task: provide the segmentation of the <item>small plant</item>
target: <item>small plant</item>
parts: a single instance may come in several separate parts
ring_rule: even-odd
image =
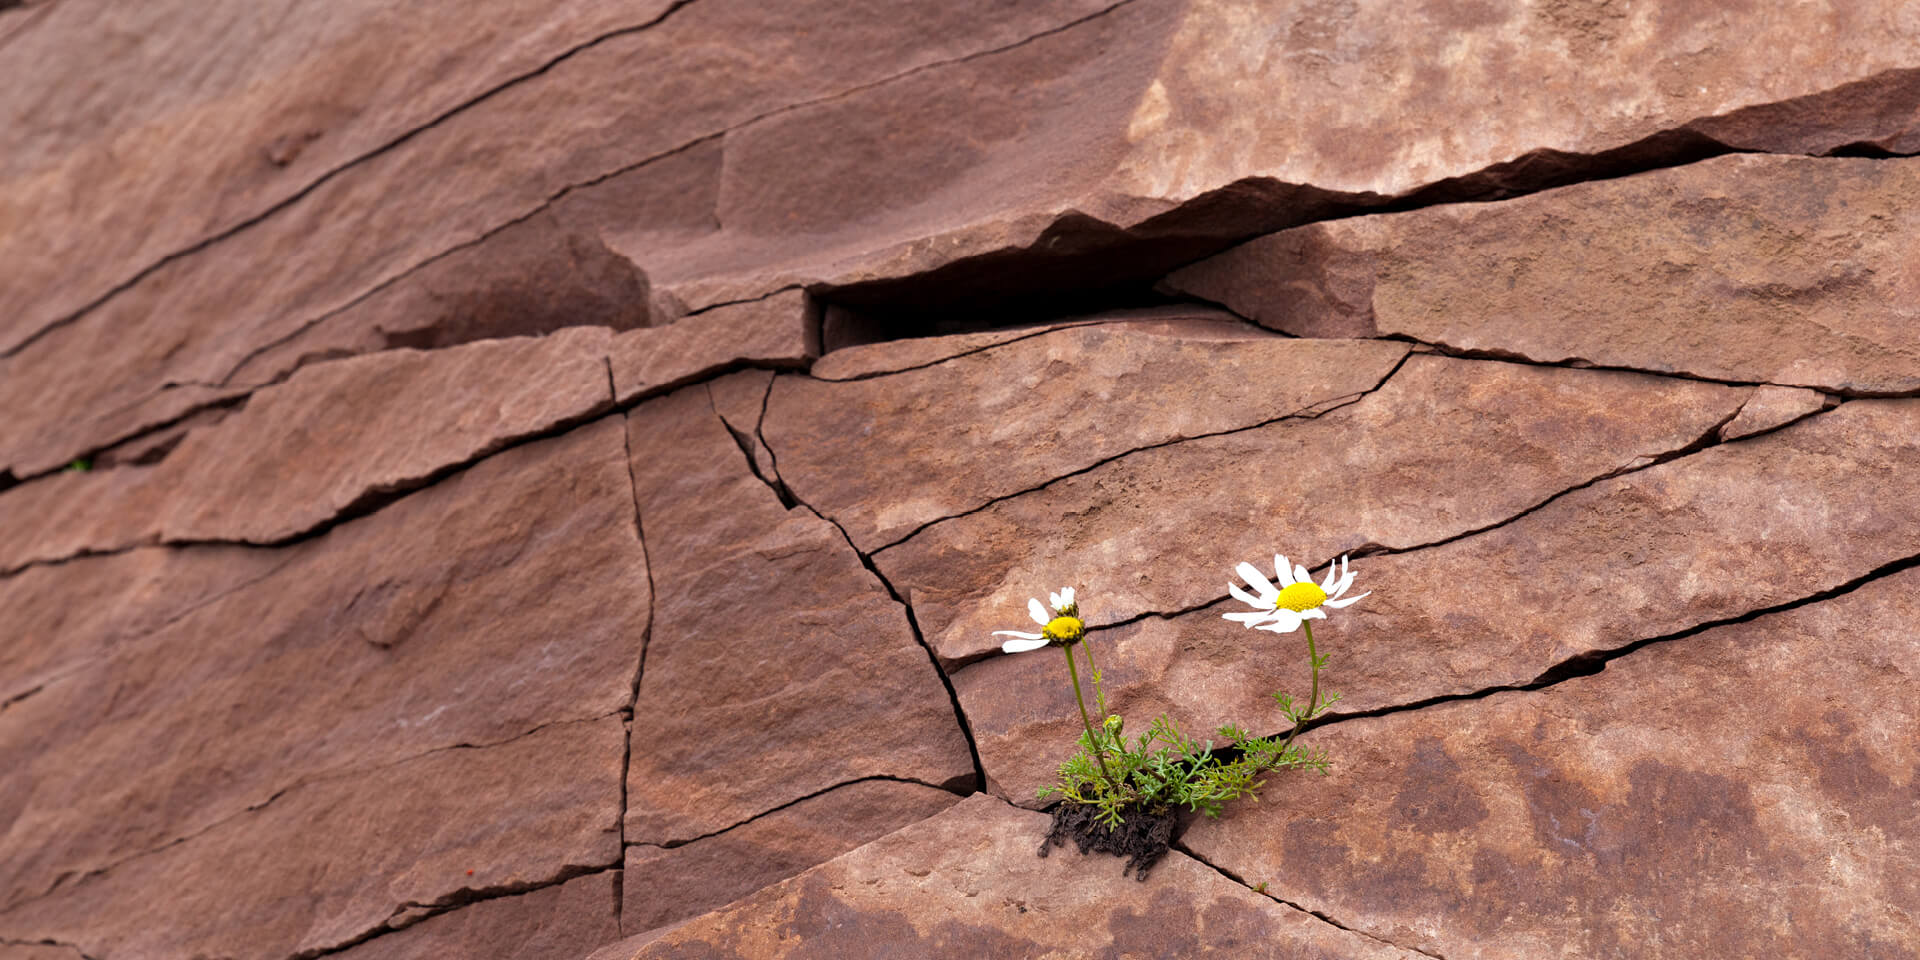
[[[1312,683],[1304,708],[1283,692],[1272,695],[1291,726],[1284,736],[1254,737],[1232,723],[1217,729],[1223,745],[1189,738],[1166,714],[1155,718],[1146,731],[1129,741],[1122,717],[1108,713],[1102,681],[1072,587],[1049,595],[1050,608],[1032,598],[1028,612],[1042,632],[995,631],[995,635],[1015,637],[1002,645],[1006,654],[1059,646],[1066,657],[1070,681],[1084,726],[1076,753],[1061,764],[1055,785],[1039,790],[1039,797],[1060,796],[1052,828],[1039,851],[1042,856],[1071,836],[1083,853],[1095,849],[1131,858],[1126,868],[1142,878],[1169,846],[1177,807],[1215,817],[1226,801],[1254,796],[1268,771],[1300,768],[1327,771],[1325,750],[1311,751],[1293,744],[1300,731],[1339,698],[1337,693],[1320,696],[1319,672],[1328,660],[1316,651],[1309,620],[1326,618],[1325,608],[1343,608],[1368,594],[1340,600],[1354,579],[1344,557],[1329,568],[1324,584],[1314,584],[1304,567],[1289,567],[1284,556],[1274,557],[1278,587],[1249,563],[1235,568],[1253,592],[1231,583],[1228,592],[1254,610],[1223,615],[1244,626],[1282,634],[1305,626]],[[1080,680],[1076,648],[1084,658],[1101,724],[1093,725]]]
[[[72,461],[65,469],[68,472],[89,472],[92,468],[92,462],[88,459],[84,458],[80,458]]]

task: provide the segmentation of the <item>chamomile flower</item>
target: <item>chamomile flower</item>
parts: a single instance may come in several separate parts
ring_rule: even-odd
[[[1029,616],[1042,628],[1040,633],[1028,633],[1016,631],[994,631],[992,635],[1002,635],[1017,638],[1004,642],[1003,653],[1026,652],[1050,645],[1069,646],[1080,641],[1085,634],[1085,625],[1079,618],[1074,588],[1070,586],[1048,596],[1052,612],[1038,600],[1029,598]]]
[[[1253,611],[1225,613],[1223,617],[1251,627],[1278,633],[1287,633],[1299,628],[1306,619],[1326,619],[1325,608],[1344,608],[1372,592],[1341,599],[1354,580],[1345,556],[1330,564],[1324,582],[1316,584],[1304,566],[1290,566],[1286,557],[1277,554],[1273,559],[1278,587],[1250,563],[1239,563],[1235,570],[1255,592],[1250,593],[1237,584],[1229,583],[1229,594],[1251,607]]]

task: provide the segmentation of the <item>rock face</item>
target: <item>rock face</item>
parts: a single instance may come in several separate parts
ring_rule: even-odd
[[[890,835],[715,913],[684,924],[627,955],[630,959],[695,957],[839,957],[848,960],[904,956],[1043,956],[1343,957],[1411,960],[1415,955],[1357,935],[1251,892],[1181,854],[1170,854],[1145,884],[1120,876],[1107,862],[1085,862],[1070,852],[1042,860],[1033,854],[1047,828],[1047,818],[976,796],[925,822]]]
[[[1920,328],[1913,323],[1916,279],[1907,267],[1911,239],[1920,224],[1906,200],[1920,185],[1920,162],[1733,156],[1636,177],[1583,184],[1501,204],[1456,206],[1319,224],[1262,238],[1171,275],[1170,286],[1226,305],[1273,328],[1305,336],[1393,336],[1552,363],[1570,360],[1728,380],[1806,386],[1854,394],[1899,394],[1920,391]]]
[[[1287,803],[1238,808],[1216,823],[1198,823],[1185,840],[1198,856],[1241,878],[1269,878],[1275,896],[1338,917],[1357,931],[1447,958],[1527,957],[1568,952],[1584,956],[1822,956],[1836,949],[1863,956],[1910,956],[1917,935],[1907,910],[1920,899],[1914,754],[1903,747],[1919,732],[1913,630],[1920,576],[1907,570],[1832,600],[1652,646],[1609,664],[1603,672],[1532,693],[1513,693],[1343,724],[1311,737],[1339,758],[1333,774],[1288,792]]]
[[[388,936],[377,938],[339,954],[352,960],[407,960],[413,958],[458,956],[478,960],[511,960],[516,957],[537,960],[578,960],[601,944],[617,938],[619,871],[604,871],[520,895],[479,901],[471,907],[431,917]]]

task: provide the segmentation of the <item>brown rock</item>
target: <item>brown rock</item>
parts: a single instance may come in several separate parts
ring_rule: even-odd
[[[769,400],[764,433],[795,496],[839,523],[861,550],[877,550],[943,518],[953,517],[1134,450],[1182,439],[1251,427],[1371,390],[1406,356],[1405,345],[1384,342],[1337,343],[1256,337],[1241,340],[1197,339],[1149,335],[1118,324],[1067,328],[904,373],[836,384],[802,378],[779,378]]]
[[[1829,406],[1828,397],[1811,389],[1764,385],[1756,389],[1753,396],[1741,409],[1737,416],[1720,429],[1721,440],[1735,440],[1781,427],[1821,411]]]
[[[86,960],[78,950],[67,946],[40,944],[0,944],[0,960]]]
[[[686,317],[666,326],[628,332],[615,337],[609,347],[615,391],[621,403],[668,391],[711,376],[731,366],[745,364],[779,367],[803,367],[818,353],[816,321],[803,293],[795,290],[752,302],[715,308],[707,313]]]
[[[519,895],[479,901],[381,936],[338,954],[344,960],[437,960],[454,956],[466,960],[578,960],[599,946],[619,938],[619,871],[604,871]]]
[[[434,352],[399,350],[305,368],[285,384],[259,390],[241,412],[191,432],[157,466],[52,475],[0,494],[0,515],[18,535],[0,551],[0,571],[26,564],[154,542],[283,542],[389,498],[528,437],[580,422],[611,407],[605,330],[584,327],[544,338],[490,341]]]
[[[1819,603],[1650,647],[1609,663],[1603,672],[1530,693],[1512,693],[1349,722],[1307,735],[1337,758],[1332,776],[1299,781],[1283,803],[1237,806],[1219,821],[1196,823],[1183,840],[1197,855],[1241,877],[1271,877],[1276,896],[1337,918],[1355,930],[1447,958],[1577,956],[1910,956],[1920,953],[1920,931],[1910,914],[1920,899],[1920,816],[1912,802],[1917,762],[1908,746],[1920,732],[1912,623],[1920,613],[1920,575],[1908,570]]]
[[[63,877],[93,871],[209,827],[298,784],[452,747],[503,742],[545,725],[608,716],[628,707],[648,621],[649,585],[634,518],[621,420],[612,417],[557,438],[508,451],[375,514],[290,548],[283,568],[193,609],[140,640],[77,667],[0,714],[0,766],[17,772],[24,791],[12,816],[0,816],[0,904],[41,893]]]
[[[944,661],[965,661],[999,649],[993,629],[1021,629],[1027,599],[1071,583],[1079,589],[1090,625],[1201,607],[1222,598],[1234,564],[1282,553],[1312,565],[1370,544],[1397,549],[1432,543],[1511,518],[1562,491],[1647,457],[1678,451],[1705,437],[1736,412],[1750,390],[1624,373],[1559,369],[1414,355],[1376,393],[1314,419],[1293,420],[1136,453],[954,520],[938,523],[873,557],[880,569],[909,598],[923,634]],[[804,501],[809,496],[779,439],[770,436],[787,479]]]
[[[653,625],[634,714],[636,724],[628,784],[627,841],[665,845],[716,832],[806,796],[855,779],[886,776],[944,786],[972,784],[974,764],[948,694],[904,613],[833,527],[805,510],[786,511],[768,486],[750,473],[745,456],[715,413],[705,386],[696,386],[641,405],[629,415],[632,468],[655,594]]]
[[[1274,328],[1306,336],[1404,336],[1457,349],[1757,382],[1811,386],[1851,393],[1882,394],[1920,391],[1920,339],[1908,307],[1920,291],[1903,267],[1919,224],[1906,200],[1920,187],[1920,162],[1733,156],[1635,177],[1583,184],[1498,204],[1452,206],[1320,224],[1261,238],[1169,277],[1171,287],[1219,302]]]
[[[712,405],[737,443],[751,452],[753,473],[764,481],[773,482],[777,476],[772,454],[758,436],[774,374],[767,370],[745,370],[710,381],[707,385]]]
[[[885,780],[867,780],[840,786],[720,833],[671,848],[640,844],[627,847],[622,928],[629,935],[652,930],[709,912],[775,882],[783,880],[877,838],[937,814],[957,802],[955,794],[922,785]]]
[[[1414,955],[1360,936],[1253,893],[1182,854],[1170,853],[1145,883],[1121,877],[1111,862],[1062,852],[1044,860],[1033,854],[1047,830],[1048,818],[977,795],[930,819],[889,835],[717,912],[688,922],[618,960],[649,958],[866,958],[934,956],[1241,957],[1330,957],[1415,959]]]
[[[606,32],[645,24],[668,10],[669,0],[576,0],[535,8],[493,0],[452,9],[435,4],[346,2],[317,7],[280,3],[147,4],[134,11],[95,0],[61,3],[9,44],[6,54],[17,80],[0,97],[0,110],[10,117],[1,167],[0,218],[16,227],[0,237],[0,253],[14,279],[0,295],[0,314],[11,318],[0,338],[0,352],[170,255],[271,210],[342,168]],[[114,36],[140,36],[136,45],[100,41]],[[219,25],[218,40],[209,43],[208,24]]]
[[[1920,401],[1856,401],[1778,432],[1701,452],[1570,493],[1510,524],[1444,545],[1358,561],[1354,590],[1375,593],[1318,626],[1319,650],[1333,658],[1322,682],[1345,695],[1336,710],[1354,713],[1531,682],[1574,658],[1739,617],[1835,588],[1920,553],[1920,528],[1900,506],[1920,498]],[[1262,733],[1279,732],[1283,723],[1265,696],[1278,689],[1304,698],[1310,686],[1303,637],[1247,631],[1218,617],[1241,604],[1230,600],[1177,618],[1153,618],[1093,635],[1111,704],[1136,729],[1165,711],[1198,737],[1231,720]],[[953,679],[990,783],[1008,798],[1028,804],[1070,748],[1080,726],[1059,655],[1043,652],[990,660],[954,673]]]
[[[90,956],[220,956],[243,960],[280,960],[300,952],[324,952],[381,931],[404,910],[457,904],[475,892],[504,892],[553,881],[573,870],[618,864],[621,761],[625,742],[621,720],[610,717],[594,721],[556,724],[499,746],[447,749],[353,775],[323,778],[288,790],[255,810],[237,811],[198,835],[85,878],[53,894],[0,913],[0,938],[49,937],[77,945]]]

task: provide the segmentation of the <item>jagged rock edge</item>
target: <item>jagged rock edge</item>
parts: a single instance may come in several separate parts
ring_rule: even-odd
[[[623,842],[623,848],[651,847],[664,850],[675,849],[728,833],[800,804],[846,787],[869,782],[889,782],[915,785],[945,792],[963,798],[973,794],[913,778],[880,774],[858,777],[825,787],[803,796],[788,800],[729,825],[690,838],[665,840],[659,842],[647,841]]]
[[[1173,849],[1219,874],[1224,878],[1245,888],[1254,893],[1346,932],[1360,936],[1392,948],[1416,954],[1436,960],[1448,960],[1443,955],[1404,946],[1359,928],[1342,923],[1323,912],[1311,909],[1281,897],[1271,890],[1271,884],[1256,887],[1229,870],[1210,861],[1176,839],[1171,844]]]

